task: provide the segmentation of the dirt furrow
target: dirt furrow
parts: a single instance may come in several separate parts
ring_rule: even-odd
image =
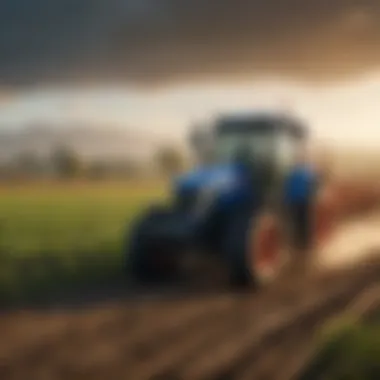
[[[176,324],[166,325],[163,320],[159,331],[157,335],[147,333],[143,335],[138,334],[138,339],[131,339],[131,337],[124,335],[123,343],[120,347],[119,352],[123,357],[122,363],[129,368],[128,373],[134,378],[148,378],[159,370],[175,361],[176,355],[182,355],[187,352],[196,349],[198,345],[210,335],[215,335],[220,333],[226,324],[226,318],[229,318],[231,308],[239,308],[241,302],[233,299],[224,299],[224,302],[214,306],[211,310],[205,309],[205,313],[198,314],[195,318],[188,319],[177,325]],[[219,322],[210,327],[210,321],[214,319]]]
[[[262,378],[283,379],[300,370],[310,351],[312,338],[315,331],[324,321],[349,306],[349,310],[366,310],[368,315],[378,312],[379,284],[379,263],[372,262],[343,270],[304,277],[287,277],[262,292],[233,293],[186,297],[164,297],[160,300],[147,299],[133,302],[107,304],[93,309],[49,313],[39,312],[29,314],[29,325],[23,327],[19,324],[28,320],[28,314],[18,317],[14,322],[8,317],[2,317],[6,324],[0,347],[0,378],[6,380],[82,379],[131,378],[138,380],[216,380]],[[12,331],[15,331],[16,341],[12,341]]]
[[[83,326],[90,321],[89,315],[69,315],[65,318],[68,322],[52,332],[51,334],[43,333],[44,329],[39,328],[33,339],[21,340],[6,350],[0,358],[9,365],[13,367],[21,363],[28,363],[35,365],[53,360],[62,353],[58,351],[69,351],[71,355],[78,354],[90,349],[99,342],[104,343],[109,340],[115,346],[120,339],[124,342],[126,338],[132,345],[147,336],[151,337],[156,335],[160,332],[176,327],[183,323],[201,316],[216,312],[221,307],[227,307],[230,300],[225,297],[212,301],[208,304],[197,301],[184,304],[182,308],[177,305],[169,305],[168,310],[164,307],[151,310],[141,307],[128,308],[120,306],[109,319],[92,325],[92,330]],[[158,318],[154,318],[154,310],[158,314]]]
[[[278,314],[280,307],[291,308],[300,303],[302,296],[294,294],[294,297],[282,297],[282,293],[276,292],[267,292],[265,297],[261,294],[255,297],[250,297],[246,295],[243,298],[244,302],[236,310],[231,310],[231,314],[235,314],[225,326],[222,332],[212,339],[204,339],[204,345],[186,355],[181,354],[180,350],[181,344],[178,345],[177,351],[175,357],[181,358],[181,361],[177,363],[175,361],[161,372],[157,373],[158,378],[163,379],[180,377],[178,373],[181,368],[185,367],[187,363],[191,362],[197,359],[201,356],[207,357],[218,347],[234,340],[237,334],[245,334],[244,329],[250,326],[254,326],[271,314]],[[321,289],[312,289],[316,285],[312,283],[309,296],[317,291],[321,292]],[[209,326],[212,326],[211,321],[208,321]],[[204,331],[207,331],[207,324],[206,326]],[[199,329],[203,330],[199,325]],[[170,358],[170,355],[165,356]]]
[[[218,300],[218,302],[210,302],[209,304],[198,309],[190,308],[183,308],[175,313],[165,318],[160,314],[157,315],[156,326],[141,324],[139,329],[137,329],[128,338],[129,344],[131,351],[139,356],[143,356],[147,357],[152,355],[159,350],[165,349],[165,345],[169,345],[184,338],[193,332],[200,329],[209,324],[210,320],[216,319],[222,317],[232,309],[241,307],[241,302],[230,295],[226,295]]]
[[[189,332],[187,336],[180,340],[178,340],[164,350],[159,352],[149,360],[141,361],[140,365],[136,367],[130,372],[130,376],[137,380],[146,380],[155,379],[168,380],[174,377],[178,367],[187,361],[194,353],[199,351],[210,342],[214,342],[218,340],[220,336],[224,336],[226,328],[233,331],[232,325],[237,317],[229,313],[221,318],[217,318],[214,322],[209,319],[208,325],[193,332]]]
[[[288,329],[301,323],[307,326],[316,324],[327,315],[343,307],[371,281],[371,277],[366,277],[353,282],[348,288],[343,284],[345,286],[340,286],[327,295],[323,292],[315,299],[310,300],[295,310],[286,310],[267,317],[267,318],[262,324],[250,326],[243,326],[241,332],[236,334],[223,344],[215,348],[211,354],[189,363],[181,372],[178,378],[191,380],[202,379],[207,379],[234,378],[237,372],[241,371],[241,368],[250,364],[257,353],[267,345],[272,347],[281,337],[285,336]]]
[[[318,325],[322,325],[338,316],[345,315],[351,318],[350,320],[368,319],[380,306],[380,288],[378,283],[369,287],[359,294],[353,301],[348,303],[347,308],[333,314],[327,318],[321,319],[317,325],[311,326],[305,329],[300,325],[287,329],[286,333],[276,345],[271,346],[267,349],[262,351],[260,356],[248,366],[242,375],[237,377],[240,380],[260,379],[285,380],[292,380],[305,366],[313,354],[313,344]]]

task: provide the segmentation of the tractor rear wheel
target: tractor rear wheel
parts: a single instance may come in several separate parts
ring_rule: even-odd
[[[247,262],[257,285],[261,286],[273,282],[279,275],[282,269],[286,259],[286,247],[281,219],[272,212],[268,211],[262,213],[255,221],[252,226],[251,233],[249,237],[250,241],[247,253]]]
[[[231,228],[227,235],[227,258],[230,269],[230,280],[232,285],[246,287],[250,286],[259,287],[266,285],[273,281],[278,277],[285,262],[286,256],[286,246],[280,218],[276,216],[273,212],[266,211],[252,217],[243,216],[234,220],[231,224]]]

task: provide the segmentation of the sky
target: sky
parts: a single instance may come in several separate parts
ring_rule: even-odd
[[[0,84],[14,86],[34,85],[38,83],[96,82],[125,81],[147,86],[222,77],[246,77],[247,73],[272,74],[281,74],[315,82],[328,81],[366,71],[378,66],[380,55],[380,2],[374,0],[191,0],[0,0]]]
[[[289,108],[306,118],[317,137],[349,144],[358,143],[372,145],[380,143],[380,112],[376,103],[380,93],[380,2],[373,0],[233,0],[106,0],[0,0],[0,127],[17,127],[26,123],[46,122],[56,126],[79,122],[154,130],[182,137],[190,123],[220,112],[272,106]]]
[[[380,96],[380,73],[364,76],[360,79],[322,87],[307,86],[275,79],[270,80],[256,79],[233,83],[219,82],[206,84],[178,85],[154,91],[141,90],[125,87],[98,87],[85,90],[55,89],[26,92],[0,105],[0,125],[18,127],[26,124],[41,123],[58,127],[64,127],[85,124],[106,127],[136,128],[149,131],[153,130],[161,135],[182,138],[193,123],[206,121],[219,113],[268,109],[289,111],[302,117],[310,126],[316,138],[349,145],[356,144],[371,146],[380,144],[380,113],[378,103]]]

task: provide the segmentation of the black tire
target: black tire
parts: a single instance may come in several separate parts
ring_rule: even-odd
[[[157,269],[154,264],[154,260],[152,260],[152,255],[157,255],[155,247],[149,242],[149,233],[158,225],[164,223],[171,214],[170,210],[160,206],[156,206],[142,214],[128,230],[125,246],[124,261],[124,271],[127,279],[135,283],[142,284],[163,281],[174,275],[171,270],[163,271]]]
[[[266,282],[257,265],[256,247],[252,246],[252,232],[259,228],[261,217],[267,215],[269,210],[262,210],[258,213],[251,214],[243,213],[232,219],[226,235],[226,241],[225,245],[227,252],[227,262],[229,266],[230,283],[233,287],[248,288],[256,289],[262,287]],[[276,267],[272,280],[280,273]],[[282,241],[279,242],[281,246]]]
[[[229,280],[232,287],[244,288],[251,287],[255,288],[257,284],[248,267],[246,259],[247,243],[247,235],[249,232],[252,219],[252,215],[241,214],[243,215],[238,215],[232,218],[227,230],[225,244],[227,264],[229,268]]]

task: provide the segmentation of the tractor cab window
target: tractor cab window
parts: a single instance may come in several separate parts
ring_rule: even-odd
[[[218,138],[216,147],[218,156],[221,161],[227,162],[233,160],[238,150],[242,147],[246,147],[249,149],[252,160],[261,160],[265,159],[268,154],[270,150],[271,144],[271,140],[267,135],[252,136],[230,135],[226,135]]]
[[[251,160],[263,162],[262,161],[271,160],[273,148],[273,128],[266,123],[258,121],[229,121],[217,125],[216,132],[216,152],[219,160],[226,162],[232,161],[240,147],[244,147],[249,148]]]

